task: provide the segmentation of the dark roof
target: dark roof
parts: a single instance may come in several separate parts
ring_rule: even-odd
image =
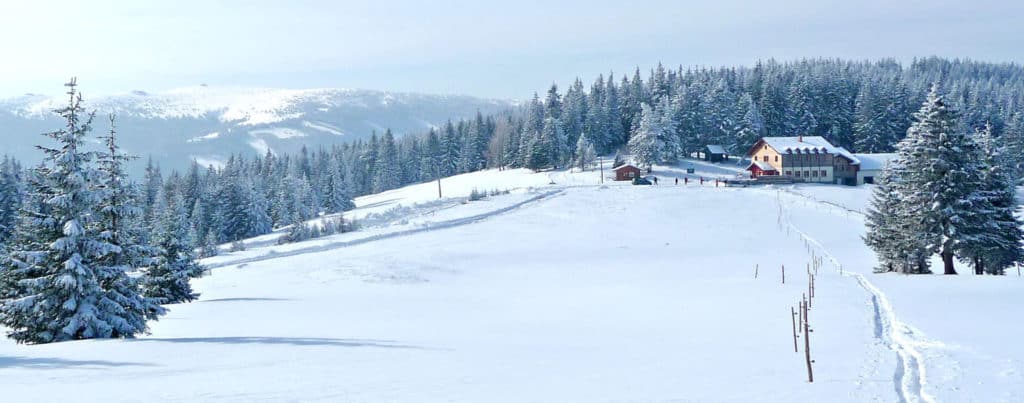
[[[639,170],[639,168],[631,164],[625,164],[618,167],[613,168],[614,171],[616,171],[629,167]]]
[[[705,145],[706,149],[711,153],[716,154],[727,154],[727,152],[722,145]]]

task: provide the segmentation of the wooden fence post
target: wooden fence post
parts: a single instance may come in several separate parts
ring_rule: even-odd
[[[805,318],[803,331],[804,329],[805,355],[805,359],[807,367],[809,383],[813,383],[813,378],[812,361],[809,348],[809,333],[811,332],[807,318],[807,307],[806,304],[804,308],[805,310],[804,314]]]
[[[785,269],[784,265],[781,266],[782,280],[782,284],[785,284]]]
[[[759,278],[758,277],[758,264],[755,264],[755,279]]]
[[[792,331],[794,347],[794,352],[798,352],[798,348],[796,318],[797,314],[791,305],[791,311]]]

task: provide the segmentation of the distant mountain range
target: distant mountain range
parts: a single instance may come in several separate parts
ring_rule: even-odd
[[[222,88],[199,86],[156,93],[138,91],[114,96],[89,98],[87,88],[84,95],[86,109],[98,111],[93,132],[104,133],[109,130],[106,114],[117,114],[118,132],[125,150],[144,159],[150,155],[165,168],[183,168],[194,159],[204,165],[223,163],[231,153],[288,153],[297,151],[304,145],[314,148],[369,137],[374,130],[379,133],[389,127],[397,134],[422,131],[442,124],[447,120],[473,116],[478,110],[485,114],[507,109],[515,105],[510,101],[457,96],[342,89],[278,89]],[[27,164],[35,163],[42,156],[33,146],[48,141],[40,133],[56,130],[63,124],[52,111],[67,104],[64,98],[27,94],[23,96],[0,100],[0,154],[11,154]],[[141,168],[142,163],[134,163],[133,172]]]

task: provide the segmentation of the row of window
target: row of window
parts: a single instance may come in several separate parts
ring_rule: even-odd
[[[793,171],[787,171],[784,173],[788,176],[802,177],[801,176],[805,177],[822,177],[827,178],[829,173],[825,170],[821,170],[819,175],[819,171],[815,170],[813,171],[799,171],[795,171],[795,176]]]
[[[794,163],[808,162],[808,161],[812,162],[816,162],[821,163],[824,159],[822,158],[793,158]],[[769,156],[767,155],[762,156],[762,162],[769,162]],[[774,159],[775,162],[779,162],[779,156],[775,154]],[[754,158],[756,159],[756,155]]]

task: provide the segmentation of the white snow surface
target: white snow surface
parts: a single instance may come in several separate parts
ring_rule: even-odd
[[[357,199],[357,209],[344,214],[362,224],[361,230],[289,245],[274,245],[278,233],[247,241],[249,249],[204,260],[212,273],[193,282],[202,297],[195,303],[173,305],[147,336],[132,340],[93,340],[29,346],[0,341],[0,379],[6,401],[244,401],[591,402],[620,401],[753,402],[1014,402],[1024,400],[1024,351],[1014,313],[1024,296],[1024,281],[1015,273],[1005,277],[873,274],[875,256],[862,244],[863,210],[871,188],[813,185],[737,188],[716,187],[713,182],[674,185],[673,177],[730,177],[743,169],[734,165],[686,161],[675,167],[655,166],[661,185],[641,186],[601,181],[595,172],[482,171],[443,179],[441,200],[434,181]],[[813,256],[822,257],[810,319],[815,382],[808,384],[801,337],[799,353],[794,353],[790,310],[807,290],[807,265]],[[472,189],[510,191],[475,202],[465,199]]]

